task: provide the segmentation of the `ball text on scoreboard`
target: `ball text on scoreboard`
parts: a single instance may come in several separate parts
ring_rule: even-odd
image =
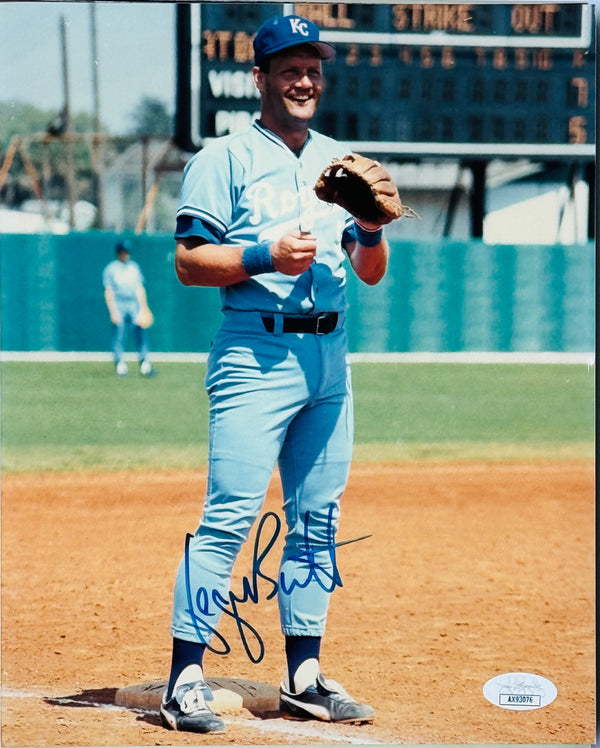
[[[320,25],[323,39],[336,45],[336,60],[326,66],[327,90],[317,124],[325,127],[332,136],[348,140],[376,140],[461,142],[482,141],[581,144],[593,142],[595,64],[591,47],[591,8],[577,4],[410,4],[298,3],[284,6]],[[259,25],[268,17],[283,12],[284,5],[261,4],[202,4],[201,52],[202,90],[201,116],[203,135],[215,136],[235,131],[257,116],[260,102],[250,74],[253,57],[252,38]],[[371,117],[368,133],[360,122],[339,114],[341,105],[355,95],[368,104]]]

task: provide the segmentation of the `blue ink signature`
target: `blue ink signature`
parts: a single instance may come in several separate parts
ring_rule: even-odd
[[[214,604],[218,610],[235,621],[239,637],[250,661],[256,664],[263,659],[265,651],[264,643],[257,629],[240,615],[239,606],[250,602],[256,605],[260,600],[259,585],[261,580],[270,586],[265,598],[270,601],[279,591],[290,596],[295,588],[305,589],[313,580],[325,591],[331,593],[337,587],[343,586],[336,559],[336,548],[351,543],[366,539],[371,535],[334,543],[333,513],[336,506],[330,505],[327,528],[327,543],[320,547],[311,547],[309,542],[310,512],[304,514],[304,549],[289,559],[305,563],[308,571],[304,580],[292,579],[288,582],[283,571],[279,576],[279,580],[275,580],[263,571],[261,567],[281,532],[281,520],[274,512],[268,512],[262,516],[258,524],[254,545],[251,577],[243,577],[241,594],[237,595],[230,590],[226,599],[217,591],[199,587],[194,596],[191,589],[189,547],[192,535],[187,533],[185,545],[185,572],[187,603],[188,607],[186,611],[190,616],[199,641],[213,637],[207,648],[215,654],[226,655],[232,650],[229,642],[206,619],[219,615],[210,611],[210,602]],[[331,570],[316,561],[316,553],[328,552],[331,563]],[[274,523],[269,536],[267,527],[269,523]]]

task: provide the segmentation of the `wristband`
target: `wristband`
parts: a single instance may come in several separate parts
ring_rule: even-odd
[[[355,222],[354,227],[357,241],[363,246],[368,248],[376,246],[382,241],[383,235],[383,230],[381,226],[376,229],[366,229],[360,225],[356,220]]]
[[[242,257],[242,263],[245,271],[251,276],[274,271],[274,267],[270,250],[270,243],[266,242],[247,247],[243,252]]]

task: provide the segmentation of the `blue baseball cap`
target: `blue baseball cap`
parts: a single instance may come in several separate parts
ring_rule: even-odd
[[[117,253],[121,252],[125,252],[130,253],[131,249],[131,243],[127,240],[122,240],[117,243],[116,248],[115,248]]]
[[[308,19],[295,15],[275,17],[268,20],[261,26],[255,36],[253,43],[255,55],[255,63],[257,67],[268,56],[288,48],[302,44],[309,44],[317,49],[321,59],[332,59],[335,55],[335,51],[332,46],[319,40],[319,27]]]

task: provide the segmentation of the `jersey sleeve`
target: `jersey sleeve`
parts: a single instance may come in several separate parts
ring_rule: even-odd
[[[206,221],[190,215],[182,214],[177,217],[174,238],[179,239],[191,237],[203,238],[206,242],[218,244],[223,243],[224,238],[222,233],[217,231],[215,227]]]
[[[234,184],[238,183],[235,172],[238,164],[223,141],[207,146],[192,158],[185,168],[184,172],[177,218],[188,216],[193,219],[199,219],[214,235],[222,238],[231,224],[234,205]]]
[[[356,236],[355,231],[353,226],[352,226],[344,230],[342,237],[342,246],[345,248],[351,243],[356,241]]]
[[[112,287],[113,283],[112,282],[113,278],[110,265],[108,265],[104,268],[102,278],[103,286],[106,290],[110,285]]]
[[[346,248],[348,244],[356,241],[356,237],[354,217],[350,216],[345,223],[341,242],[343,247]]]
[[[138,277],[138,281],[141,286],[145,285],[145,279],[142,271],[139,265],[139,264],[136,263],[136,269]]]

